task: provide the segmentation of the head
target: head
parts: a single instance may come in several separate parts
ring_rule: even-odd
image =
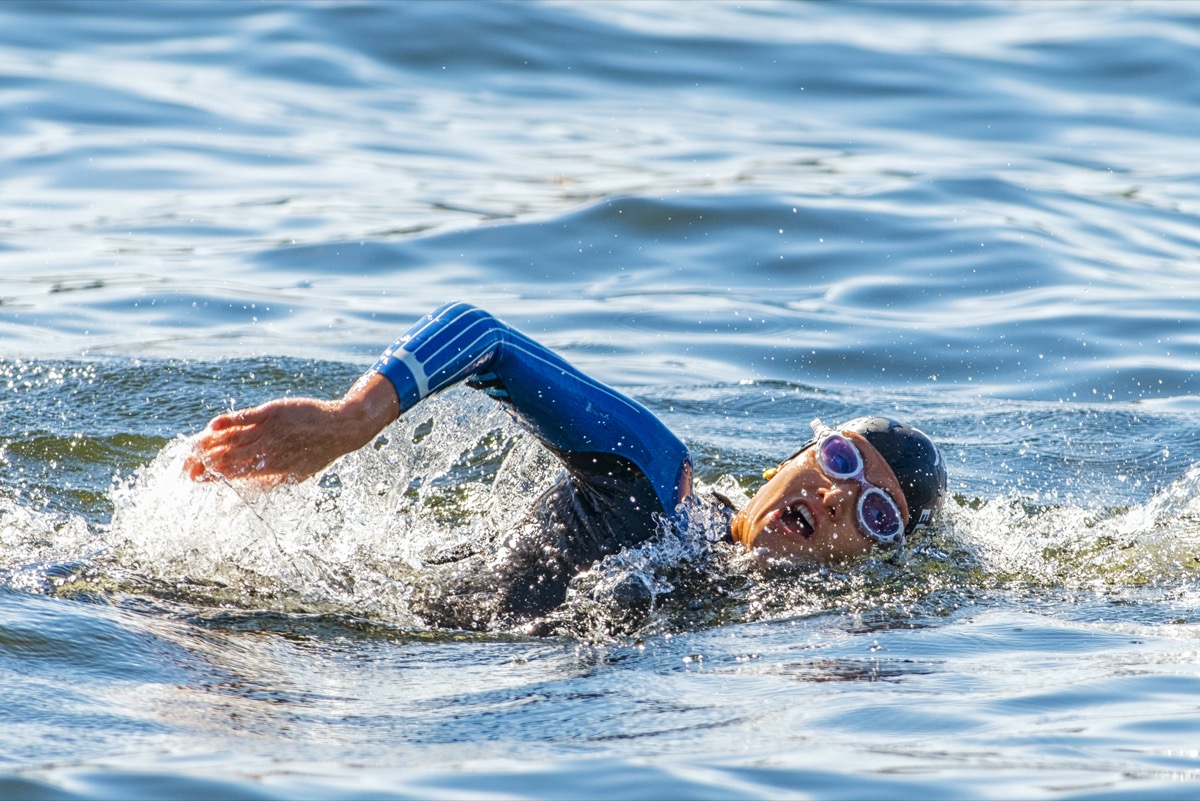
[[[862,556],[878,548],[899,548],[913,531],[933,523],[946,490],[946,469],[937,447],[922,431],[887,418],[861,417],[844,424],[835,431],[813,420],[814,438],[779,466],[746,506],[736,514],[731,527],[734,539],[770,558],[805,563],[828,564]]]

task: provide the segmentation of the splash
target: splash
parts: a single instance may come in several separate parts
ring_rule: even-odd
[[[99,536],[89,529],[82,517],[39,512],[19,503],[12,498],[0,496],[0,586],[38,594],[51,594],[87,570],[92,561],[105,552],[106,546]]]
[[[1013,495],[981,502],[951,504],[947,516],[948,535],[964,546],[993,583],[1088,589],[1176,585],[1193,582],[1200,574],[1200,465],[1195,465],[1144,503],[1128,507],[1094,509],[1046,501],[1035,502]]]
[[[493,401],[463,389],[428,400],[385,431],[374,444],[342,459],[317,479],[264,492],[238,482],[192,483],[181,472],[187,439],[170,440],[150,462],[115,482],[109,495],[113,510],[110,524],[91,525],[78,515],[36,512],[14,499],[0,498],[0,582],[15,589],[52,593],[68,587],[172,597],[196,606],[352,615],[414,630],[426,628],[411,607],[414,589],[445,579],[429,568],[521,526],[532,500],[552,484],[562,468]],[[884,556],[844,569],[784,570],[764,568],[737,546],[723,542],[727,522],[713,504],[698,502],[686,509],[679,526],[664,526],[655,539],[606,558],[571,582],[566,602],[544,620],[542,630],[592,640],[792,616],[847,613],[879,623],[947,613],[982,593],[1068,588],[1123,593],[1154,585],[1187,592],[1200,572],[1200,466],[1195,466],[1142,504],[1120,508],[1086,508],[1072,501],[1012,494],[985,500],[952,499],[939,529],[916,537],[900,556]],[[741,505],[749,492],[730,475],[711,476],[696,487],[702,499],[715,489]]]
[[[193,483],[181,470],[190,445],[185,438],[174,439],[148,464],[114,486],[111,494],[114,511],[108,533],[114,573],[121,572],[129,590],[172,596],[192,603],[294,612],[330,612],[360,615],[409,628],[423,625],[410,608],[414,593],[455,576],[429,569],[494,540],[524,524],[532,501],[550,487],[562,469],[555,459],[491,400],[463,389],[432,398],[388,428],[373,445],[345,457],[316,479],[263,491],[241,482]],[[656,539],[606,558],[572,582],[567,602],[537,629],[597,639],[647,626],[660,615],[662,600],[676,594],[681,575],[704,564],[712,542],[725,534],[725,521],[707,505],[697,503],[680,526],[663,526]]]
[[[373,445],[345,457],[316,479],[263,491],[241,482],[193,483],[185,478],[181,466],[190,446],[184,437],[172,441],[151,463],[114,487],[110,539],[122,566],[160,585],[168,584],[198,600],[289,610],[348,612],[381,618],[403,625],[417,625],[406,602],[426,560],[478,538],[481,531],[505,530],[515,525],[531,498],[551,483],[556,471],[551,458],[492,402],[466,391],[432,399],[387,429]]]

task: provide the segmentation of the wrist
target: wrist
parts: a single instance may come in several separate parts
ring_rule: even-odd
[[[354,444],[350,451],[359,448],[369,443],[389,424],[399,416],[400,406],[395,392],[390,382],[383,376],[377,373],[371,373],[360,378],[341,400],[335,402],[333,412],[338,425],[343,428],[346,442]]]

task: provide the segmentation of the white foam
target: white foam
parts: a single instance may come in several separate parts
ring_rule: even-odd
[[[491,401],[460,392],[428,401],[388,429],[375,444],[345,457],[317,478],[264,491],[242,482],[193,483],[181,472],[189,441],[176,438],[148,465],[114,488],[110,538],[124,566],[160,580],[219,585],[233,589],[251,606],[298,604],[408,621],[405,603],[409,583],[428,552],[509,524],[528,506],[530,494],[549,484],[555,470],[548,456]]]

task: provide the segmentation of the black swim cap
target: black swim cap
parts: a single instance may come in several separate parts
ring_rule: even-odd
[[[860,434],[882,455],[897,477],[909,509],[910,516],[905,531],[906,536],[917,529],[932,525],[946,493],[947,475],[945,463],[933,441],[920,430],[888,418],[876,416],[869,416],[854,419],[837,427],[840,431],[850,431]]]

